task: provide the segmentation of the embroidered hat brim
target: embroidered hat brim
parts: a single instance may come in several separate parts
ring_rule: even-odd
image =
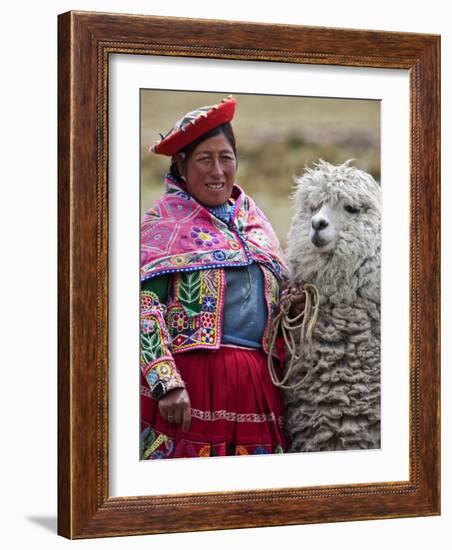
[[[159,141],[154,144],[149,150],[155,153],[172,156],[203,134],[214,128],[232,120],[236,109],[236,99],[232,97],[223,100],[217,105],[202,107],[184,115],[168,133]]]

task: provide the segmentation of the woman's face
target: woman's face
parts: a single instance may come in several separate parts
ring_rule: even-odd
[[[236,159],[232,147],[223,133],[205,140],[199,144],[185,163],[180,160],[178,166],[180,174],[185,178],[189,192],[201,203],[210,207],[218,206],[227,202],[231,195],[236,173]]]

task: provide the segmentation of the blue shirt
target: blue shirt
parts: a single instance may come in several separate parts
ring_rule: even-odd
[[[254,263],[247,267],[231,268],[226,268],[226,282],[225,303],[223,311],[223,327],[222,342],[249,347],[262,348],[262,338],[268,315],[264,293],[264,277],[259,264]]]
[[[260,267],[256,262],[244,267],[225,268],[226,280],[225,302],[223,313],[223,326],[222,343],[258,348],[262,348],[262,338],[268,315],[264,292],[264,277]],[[226,203],[220,206],[209,208],[212,213],[229,224],[232,210],[232,206]]]

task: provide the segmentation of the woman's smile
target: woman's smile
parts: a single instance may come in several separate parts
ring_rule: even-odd
[[[209,184],[209,183],[205,185],[210,189],[217,190],[224,188],[224,183],[213,183]]]

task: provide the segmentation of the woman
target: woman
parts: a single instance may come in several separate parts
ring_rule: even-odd
[[[141,239],[141,459],[246,454],[279,453],[285,451],[285,442],[282,427],[282,393],[270,380],[267,364],[270,321],[279,300],[281,282],[286,270],[278,241],[268,221],[256,205],[235,183],[237,164],[236,144],[230,122],[235,112],[236,100],[231,97],[217,105],[201,108],[186,115],[151,150],[171,157],[171,168],[165,179],[166,193],[143,217]]]

